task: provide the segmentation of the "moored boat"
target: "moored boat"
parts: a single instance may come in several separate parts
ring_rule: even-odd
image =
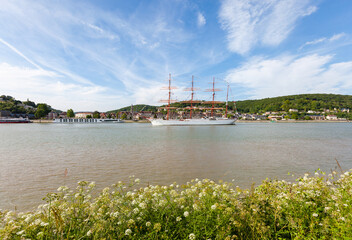
[[[123,123],[124,121],[120,119],[106,119],[88,118],[56,118],[58,119],[53,119],[53,123]]]
[[[1,118],[0,120],[0,124],[13,123],[31,123],[31,121],[27,118]]]

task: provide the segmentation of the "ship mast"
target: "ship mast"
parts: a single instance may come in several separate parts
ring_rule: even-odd
[[[215,77],[213,77],[213,86],[212,90],[213,92],[212,96],[213,96],[212,102],[211,117],[213,117],[213,112],[215,105]]]
[[[190,119],[192,119],[192,114],[193,104],[194,90],[194,77],[192,74],[192,81],[191,96],[191,104],[190,115]]]
[[[185,88],[184,91],[191,91],[191,100],[189,101],[183,101],[180,103],[190,103],[190,107],[187,107],[187,109],[190,109],[190,119],[192,119],[193,105],[194,103],[198,103],[202,102],[198,100],[194,100],[194,96],[195,92],[196,91],[200,89],[194,87],[194,77],[192,74],[192,84],[190,88]]]
[[[211,89],[207,89],[204,91],[208,92],[212,92],[212,101],[206,102],[203,103],[208,104],[212,104],[211,111],[211,116],[212,118],[214,114],[214,110],[217,109],[222,109],[220,108],[215,108],[215,104],[223,103],[219,101],[215,101],[215,92],[220,91],[222,90],[220,89],[216,89],[215,86],[215,77],[213,77],[212,86],[212,88]]]
[[[168,104],[167,113],[167,120],[169,120],[170,102],[171,104],[171,73],[169,73],[169,88],[168,86],[169,92]]]
[[[177,89],[177,87],[175,87],[171,86],[171,72],[169,75],[169,80],[168,78],[169,83],[168,87],[164,87],[160,89],[164,90],[168,90],[168,99],[166,100],[161,100],[158,102],[164,102],[168,104],[167,109],[167,120],[171,119],[170,118],[170,109],[172,109],[175,107],[171,107],[170,104],[176,102],[176,100],[172,100],[171,97],[172,93],[171,90],[173,89]]]
[[[226,101],[226,105],[225,118],[227,118],[228,106],[228,99],[229,87],[229,83],[227,83],[227,92]]]

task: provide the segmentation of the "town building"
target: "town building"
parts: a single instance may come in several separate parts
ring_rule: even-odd
[[[76,112],[75,114],[75,118],[87,118],[88,115],[93,116],[93,112]]]

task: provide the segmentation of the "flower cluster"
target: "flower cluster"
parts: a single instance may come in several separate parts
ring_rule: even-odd
[[[301,239],[335,239],[352,238],[352,216],[351,212],[352,196],[352,172],[346,172],[339,177],[335,174],[326,175],[322,172],[318,172],[311,177],[307,174],[293,183],[275,180],[266,180],[260,185],[247,190],[243,190],[228,183],[217,183],[207,179],[201,180],[197,179],[180,186],[175,183],[168,186],[150,185],[142,187],[139,179],[132,180],[130,186],[120,182],[104,189],[99,194],[94,191],[96,183],[79,182],[77,188],[72,190],[67,187],[60,187],[56,193],[47,194],[46,204],[40,205],[36,211],[21,213],[0,210],[0,239],[146,239]]]

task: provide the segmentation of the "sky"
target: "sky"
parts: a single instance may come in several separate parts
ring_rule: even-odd
[[[230,85],[229,100],[233,101],[308,93],[352,94],[352,0],[139,0],[90,0],[0,0],[0,94],[9,95],[21,100],[29,100],[39,103],[44,102],[56,109],[65,110],[71,108],[75,111],[107,111],[134,104],[162,105],[158,100],[167,98],[167,91],[159,90],[166,85],[170,73],[172,78],[172,84],[178,87],[171,96],[176,100],[186,100],[191,96],[184,88],[190,87],[193,74],[195,87],[199,88],[195,95],[196,99],[211,100],[211,95],[204,90],[211,88],[212,78],[216,80],[216,88],[224,90],[216,94],[216,100],[226,100],[226,84]]]

